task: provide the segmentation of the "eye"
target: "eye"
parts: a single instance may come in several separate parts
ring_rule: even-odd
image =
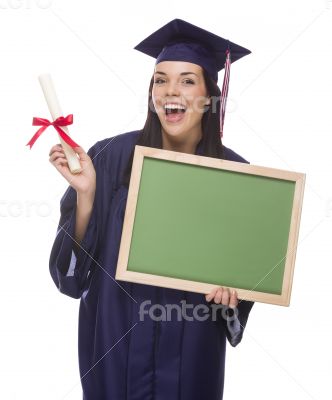
[[[161,78],[155,78],[154,83],[157,84],[161,84],[165,82],[165,80]]]
[[[187,84],[191,85],[196,83],[191,79],[187,78],[182,81],[186,84]]]

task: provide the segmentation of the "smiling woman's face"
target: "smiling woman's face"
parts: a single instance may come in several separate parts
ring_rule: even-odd
[[[197,144],[200,140],[202,136],[202,129],[201,122],[204,110],[204,106],[210,103],[207,92],[202,69],[199,65],[186,62],[174,61],[164,61],[156,65],[154,73],[152,92],[152,101],[160,121],[162,129],[163,147],[165,149],[194,153]]]

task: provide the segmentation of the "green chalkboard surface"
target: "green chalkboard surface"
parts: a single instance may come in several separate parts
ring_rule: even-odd
[[[245,165],[245,171],[228,169],[211,167],[200,164],[182,162],[145,155],[140,165],[140,175],[135,198],[135,210],[132,220],[130,232],[130,243],[126,260],[126,272],[152,275],[156,276],[229,287],[281,296],[285,282],[285,268],[287,259],[295,254],[289,254],[290,232],[294,215],[294,197],[298,180],[286,179],[250,173],[251,166]],[[191,156],[199,159],[207,157]],[[230,165],[238,163],[226,162]]]

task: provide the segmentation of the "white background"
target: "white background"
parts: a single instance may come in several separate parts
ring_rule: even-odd
[[[228,110],[226,118],[224,143],[255,164],[306,172],[307,180],[291,304],[289,308],[260,304],[256,304],[252,312],[243,341],[236,349],[227,348],[225,399],[329,399],[331,395],[332,333],[330,301],[332,246],[332,160],[331,156],[332,96],[332,0],[235,1],[211,0],[203,2],[181,1],[152,2],[96,0],[92,1],[39,0],[0,0],[0,45],[1,63],[0,86],[1,189],[0,198],[1,287],[0,294],[0,399],[68,400],[81,399],[77,357],[77,337],[78,301],[59,294],[48,273],[48,259],[59,215],[59,199],[68,185],[47,160],[50,147],[58,141],[55,131],[48,129],[30,151],[25,145],[36,130],[31,124],[33,116],[50,117],[36,76],[46,71],[52,74],[64,114],[74,113],[75,123],[70,131],[74,139],[87,149],[98,140],[142,127],[146,114],[147,89],[155,61],[132,49],[138,42],[173,18],[182,18],[251,49],[252,54],[232,65]]]

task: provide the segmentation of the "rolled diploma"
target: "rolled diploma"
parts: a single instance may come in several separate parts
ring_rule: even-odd
[[[49,110],[53,119],[54,120],[61,116],[63,116],[53,84],[51,76],[48,74],[41,74],[38,78],[44,94]],[[79,160],[75,152],[72,147],[67,144],[59,135],[59,138],[61,142],[65,155],[67,159],[70,171],[74,174],[80,173],[82,170]],[[62,129],[69,135],[68,127],[64,126],[63,125]]]

